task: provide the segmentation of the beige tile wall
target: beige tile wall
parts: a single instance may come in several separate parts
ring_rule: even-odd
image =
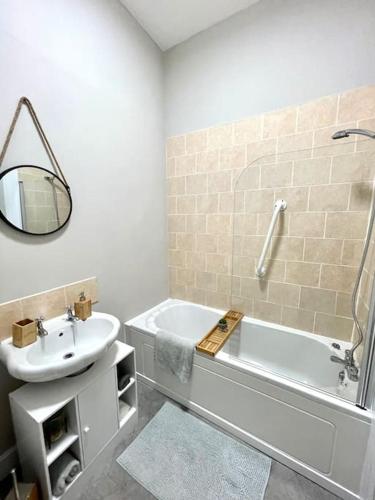
[[[353,90],[338,96],[329,96],[307,104],[167,139],[167,162],[170,296],[222,308],[236,307],[255,317],[341,339],[351,339],[353,327],[350,311],[350,296],[359,262],[367,223],[375,169],[375,143],[360,138],[332,142],[331,135],[337,129],[355,127],[375,129],[375,85]],[[289,207],[280,219],[273,239],[267,275],[261,280],[255,277],[255,264],[261,250],[268,227],[274,201],[279,198],[286,198]],[[362,303],[368,303],[368,297],[362,289]]]
[[[93,277],[57,288],[8,302],[0,304],[0,341],[6,339],[12,335],[11,325],[15,322],[27,318],[33,319],[42,316],[47,319],[63,314],[68,305],[72,305],[79,300],[79,295],[83,290],[86,296],[91,299],[95,304],[98,300],[97,279]]]

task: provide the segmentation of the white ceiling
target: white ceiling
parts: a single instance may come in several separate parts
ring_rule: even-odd
[[[198,33],[244,9],[260,0],[120,0],[123,5],[127,8],[162,50],[166,50]]]

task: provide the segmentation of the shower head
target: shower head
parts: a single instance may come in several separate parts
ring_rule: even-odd
[[[363,129],[344,129],[346,130],[341,130],[336,132],[332,135],[332,139],[337,140],[335,139],[340,139],[348,137],[351,135],[362,135],[370,138],[375,139],[375,132],[369,130]]]

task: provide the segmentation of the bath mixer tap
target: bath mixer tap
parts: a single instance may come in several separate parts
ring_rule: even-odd
[[[48,335],[48,331],[44,328],[43,322],[45,318],[43,316],[39,316],[41,317],[35,319],[37,328],[37,332],[38,336],[43,337],[47,336]]]
[[[73,309],[71,305],[70,305],[66,308],[67,318],[66,316],[66,321],[74,323],[75,322],[79,320],[79,318],[74,314]]]
[[[346,349],[348,350],[345,350],[345,357],[344,359],[339,357],[340,356],[332,355],[330,356],[330,360],[333,362],[342,364],[348,375],[349,380],[353,381],[358,382],[359,376],[359,371],[355,363],[352,351],[350,349]]]

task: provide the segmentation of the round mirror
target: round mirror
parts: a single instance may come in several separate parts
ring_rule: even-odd
[[[69,220],[72,210],[72,200],[67,186],[53,173],[41,167],[29,165],[20,165],[8,169],[0,173],[0,217],[9,225],[22,232],[35,235],[41,235],[50,234],[62,228]]]

